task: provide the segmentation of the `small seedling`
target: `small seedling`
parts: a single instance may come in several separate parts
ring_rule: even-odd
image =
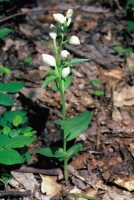
[[[18,110],[14,111],[8,111],[4,112],[3,118],[2,116],[0,119],[0,132],[1,134],[5,134],[12,138],[20,135],[27,136],[34,136],[32,135],[36,133],[37,132],[33,130],[32,127],[26,125],[28,121],[28,119],[26,115],[26,112],[23,110]]]
[[[72,20],[73,10],[69,8],[65,16],[59,13],[52,15],[57,23],[56,26],[52,24],[50,25],[49,34],[52,40],[51,44],[44,42],[46,44],[54,51],[55,57],[51,55],[45,54],[42,55],[44,62],[52,68],[46,72],[47,77],[43,83],[41,88],[44,88],[54,81],[53,87],[54,91],[59,91],[61,95],[62,113],[62,119],[54,121],[58,126],[59,124],[62,134],[63,144],[63,148],[59,148],[55,151],[48,147],[37,149],[35,152],[43,155],[49,157],[53,157],[58,159],[64,162],[64,173],[65,183],[68,184],[68,174],[67,165],[70,158],[82,149],[82,144],[76,144],[67,149],[68,142],[78,137],[81,133],[87,129],[91,119],[91,112],[85,112],[78,116],[74,117],[66,118],[66,91],[70,85],[72,81],[72,75],[71,71],[72,71],[73,64],[81,62],[86,62],[90,59],[84,59],[74,58],[70,59],[70,52],[64,49],[64,45],[69,43],[73,45],[80,45],[80,41],[78,37],[73,35],[69,38],[65,37],[68,32],[68,28]]]
[[[0,31],[0,39],[2,39],[6,37],[11,33],[13,32],[13,29],[7,28],[1,28]]]

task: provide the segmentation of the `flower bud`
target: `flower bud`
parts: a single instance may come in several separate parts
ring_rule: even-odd
[[[64,24],[66,20],[66,17],[63,15],[59,13],[55,14],[53,14],[53,16],[55,20],[56,21],[61,24]]]
[[[54,57],[50,55],[46,54],[42,54],[42,55],[44,62],[50,66],[56,66],[56,62]]]
[[[57,35],[57,27],[52,24],[51,23],[49,30],[49,34],[52,39],[56,39]]]
[[[69,75],[70,71],[70,67],[65,67],[67,68],[63,68],[62,71],[62,78],[64,78],[64,79]]]
[[[80,43],[80,41],[78,37],[76,36],[72,36],[69,41],[70,44],[79,45]]]
[[[70,54],[67,50],[62,50],[60,54],[62,60],[63,58],[63,60],[67,59]]]
[[[73,9],[68,9],[66,15],[67,20],[68,19],[72,17],[73,13]]]

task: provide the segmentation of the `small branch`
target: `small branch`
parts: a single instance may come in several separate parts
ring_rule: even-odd
[[[2,23],[11,19],[12,18],[20,16],[26,15],[26,13],[17,13],[12,15],[11,15],[7,17],[0,19],[0,23]]]
[[[63,177],[63,176],[62,172],[60,168],[52,169],[39,169],[31,167],[23,166],[19,169],[13,171],[19,172],[30,173],[44,174],[49,175],[53,175],[58,176],[59,179],[62,179]]]
[[[15,191],[10,191],[0,192],[0,198],[3,197],[10,197],[8,196],[13,197],[25,197],[30,196],[31,192],[29,189],[28,191],[20,192],[21,191],[17,191],[13,192]]]

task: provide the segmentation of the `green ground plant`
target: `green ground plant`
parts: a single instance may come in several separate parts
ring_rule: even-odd
[[[20,153],[19,150],[28,145],[34,141],[34,139],[32,136],[35,132],[32,128],[26,125],[26,123],[28,119],[26,116],[26,112],[22,110],[17,110],[15,111],[5,111],[3,115],[0,119],[0,164],[8,165],[19,164],[24,162],[30,159],[30,153],[25,151]],[[6,107],[10,108],[14,103],[13,99],[8,95],[13,94],[17,92],[23,88],[25,84],[24,82],[11,82],[5,83],[2,81],[0,81],[0,105]],[[0,66],[0,73],[12,74],[11,73],[11,72],[8,68]]]
[[[50,44],[44,41],[44,43],[48,45],[53,51],[56,57],[46,54],[42,55],[44,62],[51,67],[46,73],[47,76],[45,80],[42,85],[42,89],[51,84],[50,88],[51,87],[53,91],[59,91],[61,95],[62,115],[62,119],[54,121],[60,127],[62,135],[63,143],[63,148],[58,148],[54,151],[48,147],[41,148],[36,150],[35,152],[43,155],[49,157],[57,158],[60,161],[64,162],[63,169],[64,167],[64,173],[65,183],[68,184],[68,174],[67,165],[70,158],[82,149],[82,145],[78,143],[68,148],[68,143],[76,138],[87,129],[91,119],[91,112],[87,112],[83,113],[78,116],[67,118],[66,113],[66,91],[70,85],[72,81],[72,76],[71,72],[72,70],[73,64],[81,62],[86,62],[90,60],[88,59],[70,58],[70,53],[64,49],[64,44],[69,43],[73,45],[79,45],[80,41],[78,37],[74,35],[69,38],[65,35],[68,33],[68,28],[71,23],[73,11],[72,9],[68,9],[65,16],[59,13],[52,15],[57,23],[56,25],[50,24],[49,34],[53,42]]]

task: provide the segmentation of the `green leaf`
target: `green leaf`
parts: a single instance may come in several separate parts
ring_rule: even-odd
[[[12,31],[13,33],[13,29],[7,28],[1,28],[0,31],[0,39],[2,39],[9,35]]]
[[[12,124],[16,127],[18,127],[22,122],[22,117],[20,115],[16,115],[12,122]]]
[[[17,92],[23,88],[25,84],[24,82],[9,82],[5,84],[4,83],[3,90],[5,92],[12,93],[16,93]]]
[[[17,130],[16,129],[12,129],[9,134],[10,137],[13,138],[18,136],[19,134]]]
[[[25,156],[26,163],[27,162],[29,162],[31,158],[31,155],[29,151],[27,152],[26,152],[24,156]]]
[[[1,66],[0,67],[0,73],[11,74],[11,70],[8,68]]]
[[[65,79],[64,86],[64,91],[68,90],[67,89],[70,85],[72,81],[72,76],[71,75],[69,76]]]
[[[10,140],[10,139],[7,135],[1,134],[0,135],[0,151],[5,145],[9,144]]]
[[[48,74],[56,76],[56,70],[47,70],[45,73],[47,76]]]
[[[92,113],[90,112],[87,112],[83,113],[79,116],[73,117],[64,121],[65,120],[58,120],[54,122],[62,127],[61,128],[64,130],[64,139],[65,137],[66,141],[69,141],[77,137],[84,131],[87,129],[89,124],[91,120],[91,117]]]
[[[91,197],[87,195],[80,193],[68,193],[69,196],[76,197],[77,199],[80,198],[90,200],[100,200],[97,198]]]
[[[33,127],[27,126],[19,129],[19,133],[23,134],[25,136],[31,136],[37,132],[31,128]]]
[[[54,81],[57,77],[55,76],[50,76],[48,77],[47,77],[41,87],[41,88],[45,88],[50,82]]]
[[[18,136],[17,137],[11,138],[9,143],[6,145],[5,144],[5,148],[21,148],[27,145],[28,145],[34,141],[34,138],[30,137]]]
[[[1,118],[0,119],[0,126],[4,127],[5,126],[7,125],[7,120],[3,117]]]
[[[27,57],[22,60],[26,63],[28,63],[32,62],[32,57]]]
[[[48,147],[44,147],[46,148],[42,148],[35,150],[35,153],[39,153],[40,154],[48,157],[59,158],[64,158],[66,155],[66,153],[64,153],[62,148],[58,148],[58,150],[54,151],[50,148]]]
[[[58,89],[56,85],[52,85],[51,88],[54,92],[58,91]]]
[[[24,159],[16,150],[12,149],[2,149],[4,150],[0,150],[0,163],[6,165],[10,165],[23,163],[24,161]]]
[[[93,79],[95,80],[91,80],[91,83],[95,85],[100,85],[102,83],[97,79]]]
[[[95,90],[94,93],[96,96],[104,96],[105,93],[103,91],[99,90]]]
[[[128,21],[130,20],[126,21],[127,27],[128,25],[128,30],[129,32],[133,32],[134,30],[134,22],[132,21]]]
[[[82,145],[81,144],[77,144],[73,146],[67,150],[67,153],[70,158],[75,154],[81,150],[82,149]]]
[[[3,149],[9,148],[7,149],[12,148],[21,148],[25,146],[26,145],[28,145],[34,141],[34,138],[30,137],[18,136],[14,138],[10,138],[6,135],[0,134],[0,149],[5,148]]]
[[[4,84],[4,83],[0,81],[0,91],[2,91]]]
[[[16,116],[16,115],[20,115],[22,118],[23,119],[22,123],[25,123],[23,122],[27,120],[25,119],[26,115],[26,111],[22,110],[18,110],[14,111],[7,111],[4,113],[4,117],[7,121],[12,122],[13,120]]]
[[[89,59],[83,59],[75,58],[64,62],[63,66],[66,66],[71,65],[77,63],[86,62],[91,60]]]
[[[8,135],[11,130],[12,129],[8,126],[5,126],[3,129],[3,134]]]
[[[124,51],[124,48],[120,45],[118,45],[116,46],[111,47],[114,48],[112,49],[118,52],[120,52]]]
[[[0,105],[7,106],[13,106],[13,102],[14,103],[12,99],[8,96],[5,94],[0,93]]]

